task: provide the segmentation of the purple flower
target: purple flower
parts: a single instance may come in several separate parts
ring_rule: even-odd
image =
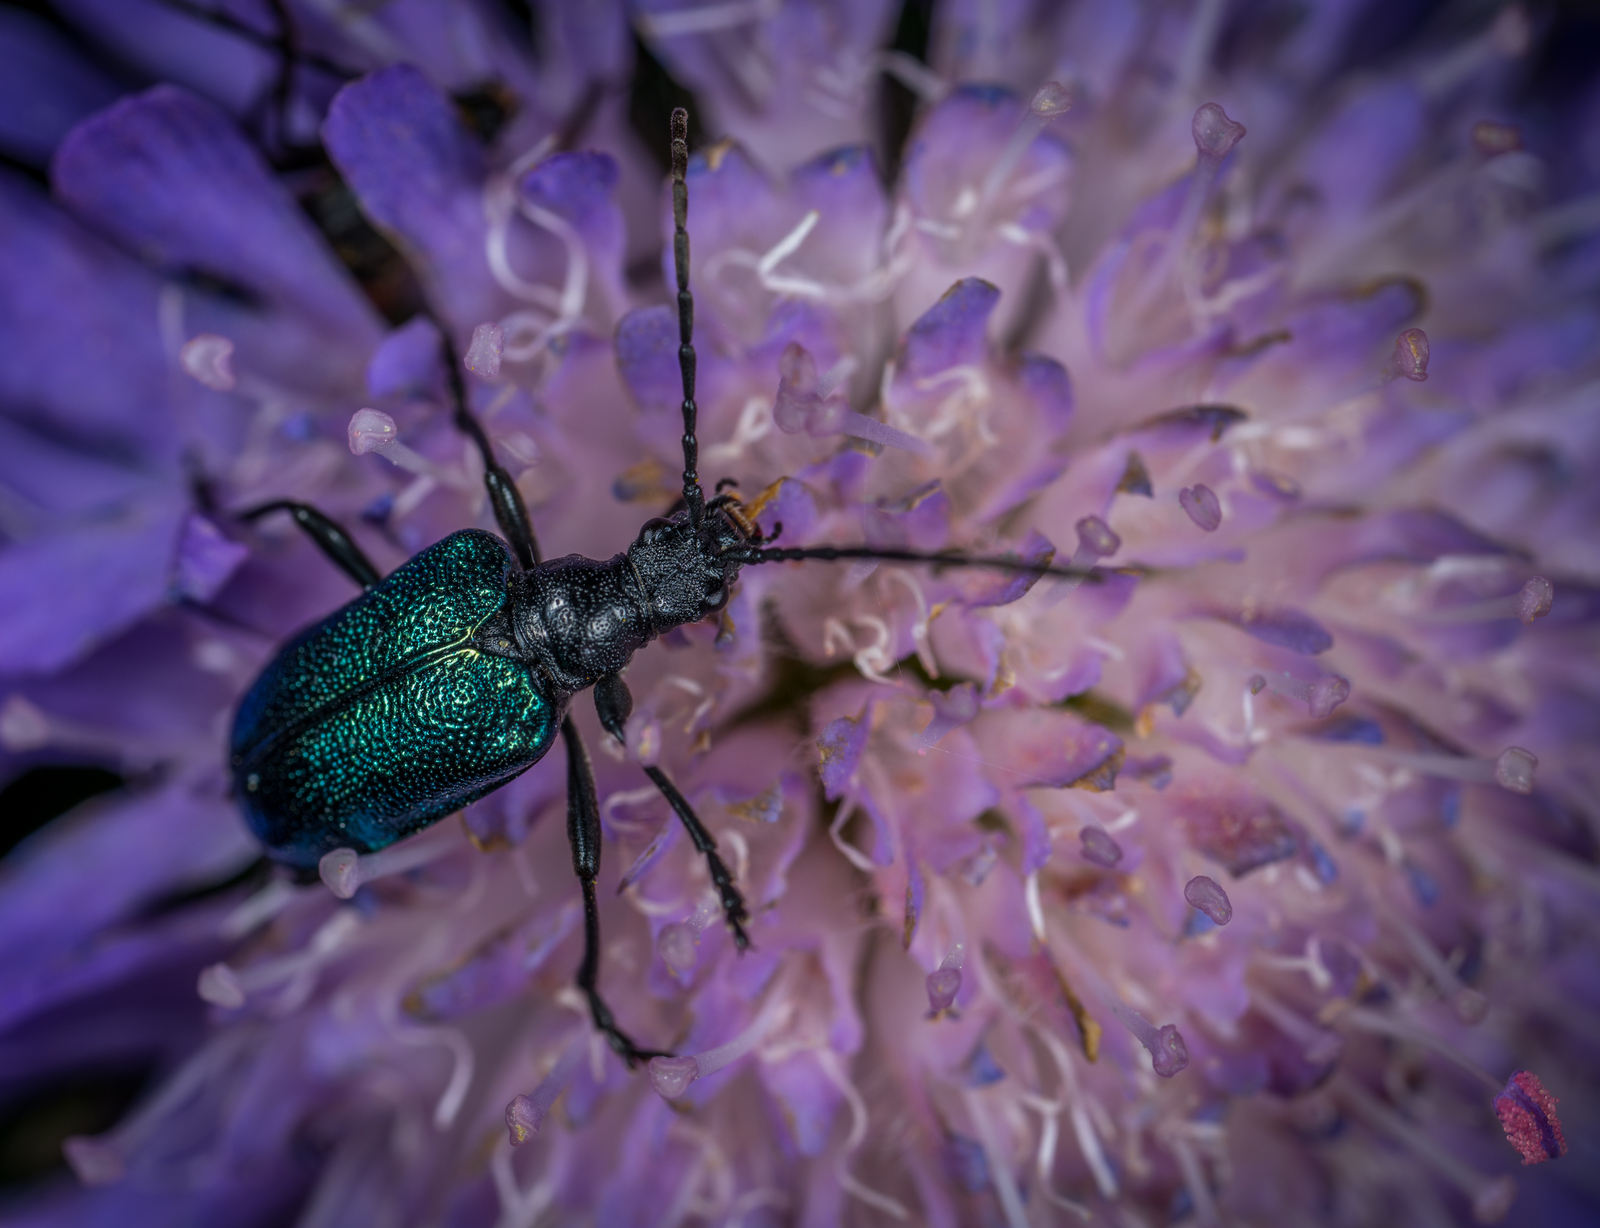
[[[537,5],[536,38],[510,16],[527,6],[62,0],[52,22],[21,11],[0,22],[0,152],[49,181],[0,173],[0,770],[23,783],[50,765],[101,765],[124,783],[39,828],[0,861],[0,1100],[17,1134],[44,1137],[66,1087],[141,1082],[139,1094],[53,1129],[71,1169],[15,1190],[0,1223],[630,1224],[1434,1222],[1587,1222],[1596,1206],[1569,1163],[1510,1169],[1559,1155],[1594,1135],[1594,742],[1598,733],[1595,373],[1599,84],[1544,72],[1563,38],[1518,10],[1400,41],[1371,4],[941,5],[918,55],[903,44],[923,7],[782,1]],[[479,459],[451,421],[456,378],[527,503],[546,556],[610,557],[676,498],[681,431],[662,113],[630,128],[631,24],[656,61],[694,92],[705,133],[688,167],[703,475],[733,478],[747,517],[786,544],[997,554],[1086,573],[1060,579],[873,561],[750,566],[719,616],[672,632],[634,658],[625,746],[574,704],[594,754],[604,832],[602,990],[628,1033],[662,1055],[631,1074],[597,1035],[572,981],[583,939],[558,753],[455,817],[378,853],[331,852],[313,882],[268,867],[227,795],[224,737],[239,698],[283,641],[355,595],[287,519],[238,515],[273,499],[315,503],[388,571],[458,527],[491,525]],[[640,765],[666,769],[714,834],[750,908],[751,951],[737,952],[705,865]],[[877,104],[891,84],[918,104],[910,134],[885,138]]]

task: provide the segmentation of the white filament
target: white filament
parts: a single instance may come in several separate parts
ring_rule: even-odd
[[[843,1069],[832,1047],[824,1046],[815,1051],[817,1060],[824,1073],[846,1099],[852,1118],[851,1129],[838,1164],[838,1175],[841,1186],[856,1198],[899,1221],[907,1221],[911,1218],[906,1208],[899,1201],[864,1184],[850,1172],[846,1158],[858,1149],[865,1139],[869,1120],[865,1102]]]

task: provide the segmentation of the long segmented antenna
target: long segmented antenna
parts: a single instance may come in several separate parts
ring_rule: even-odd
[[[697,407],[695,402],[696,356],[693,343],[694,305],[689,286],[689,237],[686,229],[688,198],[686,178],[688,158],[688,112],[683,108],[676,108],[671,115],[671,164],[674,231],[674,261],[676,277],[680,341],[679,358],[683,389],[683,496],[693,528],[698,536],[703,520],[706,502],[698,479]]]
[[[743,566],[792,561],[841,561],[862,560],[919,563],[941,566],[986,569],[1014,574],[1077,580],[1098,583],[1104,579],[1104,572],[1088,569],[1052,566],[1046,563],[1030,563],[1022,560],[992,556],[972,556],[949,553],[930,553],[891,548],[836,546],[800,547],[764,547],[752,545],[728,549],[721,557]]]

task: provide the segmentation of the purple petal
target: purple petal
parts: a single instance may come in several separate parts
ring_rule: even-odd
[[[1051,435],[1063,433],[1071,423],[1074,407],[1074,396],[1071,380],[1066,369],[1059,362],[1045,355],[1030,352],[1021,355],[1019,379],[1024,389],[1037,407],[1046,429]]]
[[[1312,656],[1327,651],[1333,644],[1332,636],[1321,624],[1301,611],[1290,609],[1260,610],[1250,609],[1233,616],[1228,620],[1251,636],[1263,642],[1301,655]]]
[[[435,324],[428,317],[419,315],[387,335],[373,353],[367,368],[367,386],[370,396],[376,399],[398,396],[430,397],[439,390],[443,374],[441,337]]]
[[[988,353],[987,322],[999,300],[1000,290],[979,278],[967,278],[956,283],[912,325],[902,344],[898,364],[900,378],[919,380],[958,365],[974,365],[982,362]]]
[[[367,217],[420,257],[430,296],[438,302],[458,334],[499,315],[504,296],[490,274],[485,257],[486,220],[482,198],[482,156],[460,124],[448,98],[412,66],[403,64],[384,68],[342,89],[332,101],[322,132],[330,155],[356,194]]]
[[[0,364],[0,401],[58,433],[62,427],[146,456],[161,456],[170,445],[169,375],[157,328],[158,282],[154,275],[71,222],[32,188],[11,177],[0,178],[0,331],[8,342],[6,362]]]
[[[170,270],[197,270],[227,278],[275,303],[293,306],[325,326],[366,342],[375,335],[374,314],[339,267],[306,216],[229,118],[213,104],[174,86],[163,85],[123,101],[80,125],[63,143],[51,168],[57,194],[75,213],[140,256]]]
[[[1256,800],[1230,800],[1220,797],[1190,797],[1182,803],[1181,817],[1191,844],[1198,851],[1223,865],[1236,878],[1258,868],[1294,856],[1301,848],[1300,835],[1272,803]]]
[[[815,1054],[802,1051],[781,1061],[760,1063],[762,1082],[781,1106],[783,1118],[792,1133],[796,1146],[802,1155],[814,1157],[823,1151],[843,1097],[837,1086],[823,1073]]]
[[[203,604],[212,600],[248,555],[248,548],[225,537],[214,523],[202,516],[192,513],[184,519],[178,540],[177,554],[173,567],[172,589],[178,595]]]
[[[520,186],[524,199],[561,217],[578,232],[591,259],[608,269],[613,276],[620,275],[625,238],[623,218],[615,198],[619,175],[618,162],[609,154],[593,150],[556,153],[540,162],[523,177]]]
[[[444,1020],[475,1014],[508,1001],[525,992],[530,981],[572,931],[579,917],[575,907],[569,906],[540,913],[507,933],[493,937],[455,968],[418,986],[415,996],[423,1014],[432,1019]]]
[[[106,456],[89,455],[0,416],[0,479],[17,495],[45,512],[80,519],[97,519],[114,513],[116,509],[153,493],[150,475]]]
[[[976,689],[972,683],[962,683],[945,692],[934,691],[929,693],[928,698],[934,709],[933,719],[921,734],[920,743],[925,746],[933,746],[952,730],[971,721],[977,715],[979,706]]]
[[[1043,576],[1037,574],[1013,573],[995,582],[968,603],[973,608],[1005,606],[1019,600],[1029,592]],[[1049,564],[1055,556],[1055,548],[1051,542],[1036,530],[1031,530],[1020,551],[1015,552],[1022,562],[1042,565]]]
[[[1050,709],[1007,709],[986,714],[974,727],[986,761],[1006,764],[1007,771],[996,774],[996,783],[1013,788],[1042,785],[1061,787],[1095,778],[1098,773],[1109,772],[1114,780],[1114,765],[1119,762],[1124,743],[1115,734],[1065,711]]]
[[[870,732],[870,710],[862,719],[838,718],[826,726],[817,740],[820,759],[820,771],[827,798],[834,801],[841,796],[851,783]]]
[[[64,135],[84,117],[112,103],[118,92],[117,87],[88,61],[53,26],[25,11],[8,7],[0,10],[0,149],[28,165],[43,166]]]
[[[878,261],[882,234],[887,227],[889,205],[869,147],[853,146],[832,150],[795,169],[790,178],[792,197],[802,211],[818,210],[828,222],[807,238],[804,263],[807,272],[846,285],[870,273]]]
[[[1424,135],[1426,119],[1423,100],[1416,85],[1407,80],[1393,80],[1359,93],[1333,116],[1300,155],[1300,176],[1315,189],[1318,199],[1330,213],[1350,215],[1379,201],[1413,157]]]
[[[65,946],[36,961],[19,960],[8,967],[0,985],[0,1026],[10,1026],[57,1006],[128,983],[141,995],[155,977],[172,974],[175,965],[192,977],[196,967],[225,955],[227,944],[220,931],[226,909],[211,907],[162,917],[154,922],[101,936],[95,941]]]
[[[645,412],[678,412],[682,398],[682,382],[677,360],[678,332],[676,315],[672,308],[659,306],[637,309],[624,316],[618,326],[616,336],[616,360],[624,380],[638,407]]]
[[[0,960],[12,967],[29,966],[51,958],[153,900],[183,888],[223,879],[257,855],[258,848],[215,780],[179,781],[156,791],[91,805],[49,828],[8,860],[0,884]],[[62,900],[73,900],[72,908],[62,908]]]
[[[122,520],[15,543],[0,550],[0,673],[33,674],[55,671],[131,625],[166,600],[183,512],[175,502],[140,510]]]
[[[215,101],[237,116],[247,116],[269,93],[279,68],[277,53],[205,21],[185,16],[177,7],[157,0],[61,0],[54,5],[100,45],[115,49],[116,59],[139,67],[142,79],[176,81]],[[273,30],[274,21],[263,4],[232,1],[227,10],[260,31]]]

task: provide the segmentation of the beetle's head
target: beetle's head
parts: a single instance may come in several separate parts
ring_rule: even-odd
[[[658,626],[682,625],[716,613],[726,606],[741,565],[726,557],[727,552],[760,539],[758,530],[742,513],[736,501],[719,499],[706,509],[700,533],[695,534],[686,511],[680,510],[669,517],[652,518],[643,525],[629,554],[651,598]]]

